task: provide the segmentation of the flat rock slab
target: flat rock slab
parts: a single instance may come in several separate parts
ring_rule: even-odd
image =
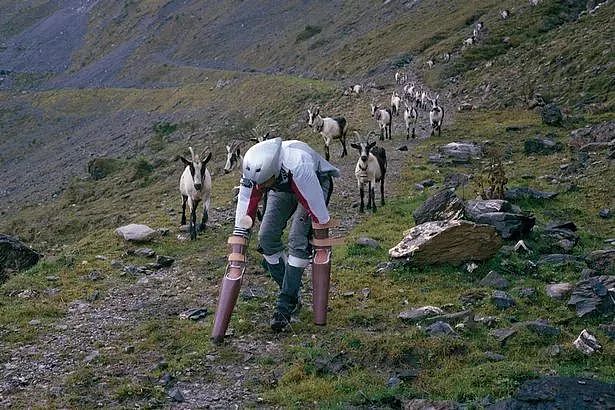
[[[615,384],[603,383],[595,380],[572,377],[566,377],[550,376],[524,382],[513,397],[496,403],[487,407],[488,410],[557,409],[605,409],[615,407]]]
[[[479,285],[485,287],[489,287],[497,289],[505,289],[510,286],[510,282],[505,278],[498,273],[494,271],[490,271],[479,283]]]
[[[4,271],[9,269],[18,271],[23,270],[35,265],[40,259],[43,256],[30,248],[22,242],[15,238],[4,234],[0,234],[0,283],[3,281]]]
[[[500,290],[495,290],[492,294],[491,299],[494,304],[500,309],[505,309],[510,308],[515,306],[516,304],[515,300],[509,295],[505,292]]]
[[[540,266],[548,265],[557,266],[573,265],[582,268],[585,263],[583,259],[579,257],[567,254],[550,254],[548,255],[544,255],[540,257],[537,263],[539,267]]]
[[[442,220],[459,219],[463,216],[464,210],[464,202],[455,193],[452,189],[444,189],[431,196],[420,206],[413,212],[413,217],[417,225],[425,222]]]
[[[460,337],[454,330],[447,322],[439,321],[432,324],[425,329],[428,334],[432,337],[439,337],[443,336]]]
[[[379,242],[374,239],[371,238],[366,236],[362,236],[360,237],[359,237],[356,243],[360,246],[374,248],[372,249],[376,249],[380,248],[380,246]]]
[[[490,335],[495,338],[498,342],[503,343],[504,343],[511,337],[517,333],[517,330],[513,328],[503,328],[499,329],[495,329],[489,332]]]
[[[483,151],[482,147],[474,143],[458,142],[452,142],[442,146],[438,150],[440,154],[446,157],[455,163],[467,163],[474,159],[479,159],[483,156]]]
[[[555,198],[558,194],[555,192],[545,192],[536,190],[532,188],[522,187],[517,187],[509,189],[505,193],[505,199],[508,200],[531,199],[537,199],[542,200]]]
[[[526,327],[531,331],[538,334],[542,335],[551,336],[556,336],[560,334],[560,329],[550,325],[548,321],[537,319],[539,320],[530,321],[525,323]]]
[[[549,138],[535,137],[529,139],[524,142],[524,150],[526,154],[539,154],[546,155],[561,151],[563,148],[563,143],[557,142]]]
[[[403,240],[397,245],[389,250],[389,255],[396,259],[406,259],[406,262],[416,264],[430,264],[447,263],[460,264],[467,261],[478,261],[487,259],[496,254],[501,245],[501,240],[495,229],[488,225],[481,225],[466,221],[458,220],[444,221],[427,222],[412,228]]]
[[[595,313],[610,313],[615,312],[615,276],[602,275],[586,279],[578,282],[572,291],[571,297],[567,304],[574,307],[578,316],[581,317]]]
[[[442,315],[444,312],[443,310],[437,307],[431,306],[426,306],[404,311],[399,313],[398,318],[403,321],[412,323],[421,321],[421,320],[430,316]]]
[[[140,224],[129,224],[116,229],[116,233],[125,240],[130,241],[147,241],[153,238],[157,233],[157,232],[146,225]]]

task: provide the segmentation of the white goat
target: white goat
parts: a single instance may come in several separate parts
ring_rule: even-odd
[[[500,14],[501,18],[504,20],[508,19],[510,16],[510,11],[506,9],[502,10],[501,9]]]
[[[429,69],[432,69],[434,65],[434,61],[431,59],[426,62],[428,63],[426,63]]]
[[[362,90],[362,86],[358,84],[357,84],[352,87],[352,91],[356,94],[360,94]]]
[[[391,103],[392,113],[398,116],[399,114],[401,99],[397,92],[398,91],[393,91],[393,93],[391,97]]]
[[[412,99],[414,95],[414,91],[415,85],[414,83],[410,84],[406,84],[403,88],[403,99]]]
[[[540,0],[529,0],[529,4],[532,6],[537,6],[540,2]]]
[[[424,89],[421,93],[421,95],[420,104],[422,109],[425,110],[427,109],[427,104],[426,102],[427,98],[427,94],[425,90]]]
[[[407,134],[407,140],[410,136],[410,127],[412,124],[412,138],[415,138],[415,128],[418,121],[418,111],[412,106],[407,104],[406,100],[404,100],[404,104],[405,108],[404,113],[404,120],[406,128]]]
[[[322,117],[319,113],[319,108],[310,108],[307,110],[308,114],[308,125],[321,134],[325,144],[325,157],[328,161],[330,157],[329,149],[332,139],[339,139],[342,145],[343,150],[340,158],[347,155],[346,140],[347,127],[348,125],[344,117],[337,117],[333,118],[329,117]]]
[[[381,205],[385,206],[384,189],[384,182],[387,166],[386,153],[383,147],[375,147],[376,142],[369,142],[368,138],[365,139],[360,137],[359,133],[355,131],[355,134],[359,137],[360,143],[352,143],[351,146],[359,151],[360,155],[355,168],[355,174],[360,194],[360,205],[359,212],[364,213],[364,194],[366,184],[368,189],[368,198],[367,209],[371,209],[373,213],[377,210],[375,198],[375,184],[380,181],[381,201]]]
[[[443,108],[440,106],[438,104],[439,95],[436,95],[435,99],[428,99],[432,102],[432,107],[429,114],[430,122],[432,129],[431,136],[433,136],[436,129],[438,132],[438,136],[442,135],[441,134],[441,128],[443,120],[444,114]]]
[[[442,57],[442,61],[446,63],[450,61],[450,53],[446,52],[447,53],[444,53]]]
[[[475,44],[476,40],[476,38],[477,37],[473,36],[472,37],[465,39],[463,43],[464,46],[471,45]]]
[[[378,106],[372,103],[371,106],[371,114],[376,121],[379,127],[381,133],[380,138],[381,141],[385,139],[391,139],[392,117],[391,110],[387,108],[380,109]]]
[[[405,73],[400,71],[396,71],[395,76],[395,80],[396,84],[403,84],[407,81],[407,77]]]
[[[237,168],[241,168],[242,161],[241,148],[241,142],[237,141],[233,141],[230,145],[226,145],[227,157],[224,169],[225,174],[230,172],[237,167]]]
[[[185,167],[180,179],[179,187],[182,198],[182,213],[181,224],[186,225],[186,203],[190,212],[190,236],[191,240],[195,240],[197,236],[197,231],[203,230],[208,219],[208,212],[210,207],[211,193],[211,176],[206,166],[212,155],[211,151],[202,161],[201,158],[207,150],[207,148],[202,152],[200,156],[195,155],[192,147],[189,147],[191,155],[191,160],[179,156]],[[203,213],[201,222],[198,227],[196,223],[196,211],[200,201],[203,201]]]

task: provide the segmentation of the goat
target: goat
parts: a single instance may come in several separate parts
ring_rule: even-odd
[[[444,53],[442,57],[442,61],[446,63],[450,61],[450,53],[446,52],[447,53]]]
[[[393,91],[393,93],[391,97],[391,103],[392,113],[398,116],[400,107],[401,99],[396,91]]]
[[[403,88],[403,98],[405,99],[409,99],[413,97],[414,89],[415,86],[414,83],[412,84],[406,84]]]
[[[431,59],[426,62],[428,63],[426,63],[429,69],[432,69],[434,65],[434,61]]]
[[[473,36],[472,37],[465,39],[463,43],[464,46],[468,45],[472,45],[475,44],[476,40],[476,38],[477,37]]]
[[[233,141],[230,145],[226,145],[227,157],[226,163],[224,169],[224,173],[229,173],[236,167],[240,168],[242,163],[241,148],[240,149],[241,142]]]
[[[443,108],[440,106],[438,104],[439,95],[436,95],[435,99],[428,98],[432,102],[432,107],[429,114],[430,122],[432,129],[431,136],[433,136],[436,129],[437,129],[439,137],[441,134],[441,128],[443,120],[444,114]]]
[[[508,19],[510,16],[510,11],[506,9],[502,10],[501,9],[500,14],[501,18],[504,20]]]
[[[384,183],[387,166],[386,153],[383,147],[375,147],[376,141],[369,143],[369,138],[361,138],[358,132],[354,133],[359,137],[360,143],[352,143],[351,146],[359,151],[360,155],[355,168],[355,174],[361,198],[359,212],[364,213],[364,197],[365,185],[368,185],[368,198],[367,209],[371,209],[373,213],[377,210],[375,198],[375,184],[380,181],[381,201],[381,205],[385,206],[384,187]]]
[[[532,6],[537,6],[539,4],[540,0],[529,0],[529,4]]]
[[[178,157],[185,164],[185,168],[181,176],[179,186],[180,192],[182,196],[182,213],[181,224],[186,225],[186,204],[188,204],[190,215],[190,222],[189,227],[191,240],[195,240],[197,236],[197,231],[203,230],[208,220],[208,212],[210,207],[211,193],[211,176],[206,166],[212,155],[211,151],[202,161],[201,158],[207,150],[207,148],[202,152],[200,156],[195,155],[193,148],[189,147],[191,155],[191,161],[181,156]],[[196,221],[196,211],[200,201],[203,201],[203,213],[200,225],[197,228]]]
[[[407,77],[405,73],[404,72],[396,71],[395,76],[395,80],[396,84],[403,84],[407,81]]]
[[[405,108],[404,113],[404,120],[406,128],[407,134],[407,140],[410,136],[410,125],[412,125],[412,138],[415,138],[415,128],[418,121],[418,111],[404,100],[404,104]]]
[[[344,157],[347,153],[346,143],[347,123],[346,119],[343,117],[337,117],[333,118],[329,117],[322,117],[319,113],[319,107],[314,108],[308,108],[308,125],[321,134],[324,140],[325,146],[325,157],[328,162],[330,157],[329,148],[332,139],[339,139],[341,143],[343,150],[340,158]]]
[[[427,109],[427,105],[426,101],[427,97],[427,94],[425,90],[424,89],[421,93],[421,95],[420,104],[422,109],[425,110]]]
[[[358,84],[357,84],[352,87],[352,92],[354,92],[356,94],[360,94],[362,90],[362,86]]]
[[[371,114],[375,119],[379,127],[381,133],[380,138],[381,141],[387,138],[391,140],[392,117],[391,110],[387,108],[380,109],[378,106],[372,103],[371,106]]]
[[[415,101],[415,107],[420,107],[421,103],[421,93],[418,89],[417,91],[416,89],[414,97]]]

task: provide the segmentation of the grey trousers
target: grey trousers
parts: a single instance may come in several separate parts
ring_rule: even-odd
[[[259,232],[259,249],[263,254],[266,267],[280,288],[280,292],[276,308],[284,314],[290,314],[297,305],[301,286],[301,278],[303,271],[310,261],[311,253],[309,238],[312,227],[311,218],[292,192],[269,191],[266,208]],[[327,205],[333,189],[332,178],[328,175],[318,176]],[[286,254],[282,234],[292,216],[291,226],[288,237],[288,258]]]

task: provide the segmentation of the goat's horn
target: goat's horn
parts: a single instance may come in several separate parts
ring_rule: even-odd
[[[195,156],[193,148],[190,145],[189,149],[193,161],[195,160]]]

